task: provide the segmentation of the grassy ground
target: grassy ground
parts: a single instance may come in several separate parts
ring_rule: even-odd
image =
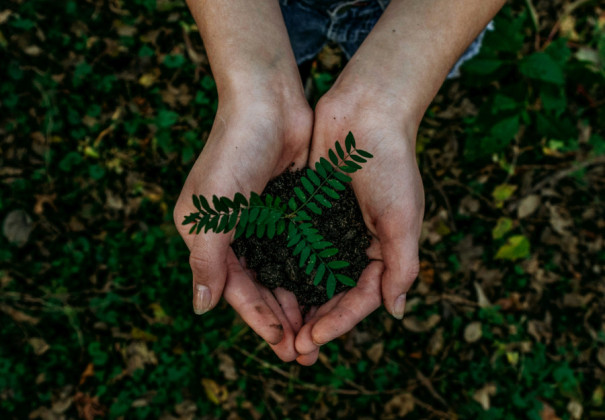
[[[496,31],[488,34],[482,54],[465,66],[463,78],[445,84],[428,111],[419,134],[418,157],[425,182],[427,205],[421,249],[422,272],[410,295],[405,321],[394,321],[381,308],[352,332],[325,346],[319,362],[310,369],[283,363],[223,304],[206,317],[192,314],[187,249],[172,225],[171,210],[188,171],[208,134],[218,98],[197,31],[183,2],[170,0],[96,1],[7,0],[0,7],[0,136],[0,222],[0,418],[5,419],[131,418],[136,419],[338,418],[541,419],[605,418],[605,67],[605,11],[597,1],[523,1],[509,3],[496,19]],[[312,74],[317,89],[325,89],[334,76],[318,63]]]

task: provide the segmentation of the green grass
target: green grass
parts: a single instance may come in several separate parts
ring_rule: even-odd
[[[309,369],[279,362],[269,349],[223,302],[207,316],[193,316],[187,250],[172,224],[172,209],[186,176],[209,131],[217,103],[215,87],[193,22],[183,2],[140,0],[131,2],[11,1],[1,7],[0,46],[4,57],[0,80],[0,220],[20,209],[32,219],[17,226],[30,237],[22,247],[9,243],[4,229],[0,242],[0,417],[10,419],[50,416],[50,410],[78,419],[80,410],[94,409],[110,418],[156,419],[165,414],[184,419],[190,411],[198,418],[228,418],[232,412],[243,418],[379,418],[407,414],[407,418],[538,419],[552,408],[560,418],[571,419],[581,408],[583,418],[605,418],[604,248],[605,76],[605,22],[595,2],[585,2],[557,24],[565,8],[558,2],[536,2],[538,20],[533,20],[525,2],[512,2],[496,17],[496,31],[488,34],[481,54],[465,66],[461,79],[447,82],[429,109],[419,132],[418,155],[426,191],[426,232],[421,243],[421,276],[411,291],[405,322],[394,321],[381,308],[351,333],[323,347],[320,361]],[[313,73],[321,89],[334,74]]]

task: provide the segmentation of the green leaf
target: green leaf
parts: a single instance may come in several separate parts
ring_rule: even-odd
[[[200,195],[199,198],[201,204],[204,209],[205,210],[209,213],[213,214],[217,214],[217,212],[213,209],[212,209],[207,200],[204,196]]]
[[[502,245],[496,254],[495,259],[502,259],[514,261],[514,260],[528,257],[530,254],[530,243],[527,237],[523,235],[517,235],[509,238],[506,244]]]
[[[548,54],[544,52],[536,52],[524,59],[520,64],[519,69],[521,73],[530,78],[540,80],[558,85],[563,85],[565,81],[564,73],[561,66]]]
[[[217,227],[216,232],[222,232],[227,226],[229,219],[229,215],[227,214],[222,214],[224,215],[220,216],[220,220]]]
[[[266,221],[269,215],[270,211],[270,209],[266,208],[262,208],[256,221],[256,225],[257,223],[258,225],[266,223]]]
[[[255,222],[259,214],[261,209],[259,207],[255,207],[250,210],[250,213],[248,221],[251,224]]]
[[[504,201],[511,197],[514,192],[516,191],[517,187],[516,185],[508,184],[500,184],[493,190],[492,195],[496,203],[496,207],[502,207]]]
[[[338,253],[338,249],[336,248],[329,248],[320,252],[319,255],[322,258],[327,258],[335,255]]]
[[[509,144],[512,139],[516,136],[520,128],[520,124],[519,115],[515,115],[510,117],[502,119],[493,125],[490,130],[490,136],[500,141],[504,145]]]
[[[255,229],[256,225],[253,223],[249,223],[246,228],[245,236],[246,238],[250,238],[255,231]]]
[[[345,159],[345,154],[342,148],[342,147],[338,141],[335,143],[335,147],[339,157],[343,160]]]
[[[196,227],[197,229],[199,225],[198,224],[194,224],[191,228],[189,232],[189,234],[192,234],[196,229]]]
[[[165,129],[169,128],[175,124],[179,119],[179,114],[173,111],[162,109],[158,113],[156,120],[156,123],[159,129]]]
[[[342,274],[335,274],[337,280],[343,284],[347,286],[354,287],[356,286],[356,282],[354,280],[347,276]]]
[[[463,68],[465,73],[473,73],[479,75],[488,75],[493,73],[504,64],[503,60],[487,58],[483,59],[479,58],[475,58],[466,62],[465,61]]]
[[[320,159],[320,163],[326,171],[328,174],[332,172],[334,169],[334,168],[325,158],[321,157]]]
[[[234,238],[234,240],[239,238],[240,237],[245,233],[246,229],[246,223],[242,224],[240,218],[240,223],[237,224],[235,233]]]
[[[363,168],[358,164],[355,162],[351,160],[346,160],[345,163],[350,167],[354,168],[355,170],[359,170]]]
[[[343,165],[339,167],[340,170],[346,173],[353,173],[357,171],[358,170],[354,168],[347,165]]]
[[[298,221],[308,221],[312,220],[310,216],[303,210],[300,210],[297,214],[295,220]]]
[[[206,233],[210,230],[215,231],[216,228],[218,224],[220,216],[216,214],[211,216],[210,217],[209,222],[206,224],[205,229],[205,233]]]
[[[322,177],[325,178],[327,178],[327,173],[324,167],[318,162],[316,162],[315,165],[316,172]]]
[[[214,207],[218,212],[225,212],[229,210],[228,208],[224,206],[220,199],[215,195],[213,195],[212,200]]]
[[[315,242],[314,242],[311,244],[313,248],[314,249],[318,250],[327,248],[328,247],[333,245],[332,243],[328,241],[319,240]]]
[[[198,197],[194,194],[195,195],[192,195],[193,202],[195,207],[200,211],[202,211],[201,204]]]
[[[365,163],[368,161],[359,155],[351,154],[350,157],[355,161],[361,163]]]
[[[513,225],[513,221],[509,218],[502,217],[498,219],[496,226],[492,229],[492,237],[495,239],[499,239],[501,238],[512,229]]]
[[[360,149],[356,149],[356,152],[363,157],[368,159],[373,158],[373,155],[370,153],[364,150]]]
[[[299,243],[300,240],[302,236],[298,233],[294,233],[296,234],[290,235],[288,236],[288,240],[287,247],[291,247]]]
[[[312,212],[318,215],[320,215],[322,214],[322,210],[313,202],[308,202],[306,205],[306,207],[310,209]]]
[[[307,246],[302,250],[299,262],[299,268],[301,268],[304,266],[307,259],[310,255],[311,251],[311,248]]]
[[[339,160],[338,159],[336,155],[332,149],[329,149],[328,154],[330,160],[334,165],[338,165]]]
[[[314,194],[312,193],[316,190],[315,189],[310,181],[305,177],[301,177],[301,182],[303,186],[307,191],[310,194]]]
[[[329,179],[328,182],[333,189],[338,190],[342,191],[346,189],[346,188],[339,180],[333,179]]]
[[[346,137],[345,140],[345,146],[347,153],[350,153],[353,148],[355,148],[355,140],[353,135],[352,132],[349,132]]]
[[[240,207],[244,207],[248,206],[248,202],[244,195],[238,192],[238,193],[235,194],[234,199],[234,203],[240,206]]]
[[[276,232],[276,224],[272,222],[271,222],[267,224],[267,237],[271,240],[274,236]]]
[[[243,209],[240,216],[239,223],[241,225],[245,225],[248,223],[249,213],[249,209],[245,208],[247,209]]]
[[[227,209],[223,211],[229,211],[229,209],[234,209],[235,207],[235,205],[233,201],[232,201],[227,197],[223,197],[220,197],[220,201],[223,206]]]
[[[294,191],[299,200],[304,203],[306,201],[306,197],[304,193],[299,187],[295,187],[294,190]]]
[[[231,213],[229,217],[227,226],[225,232],[228,232],[232,230],[236,225],[238,220],[238,216],[239,210],[236,210]]]
[[[250,197],[250,206],[263,206],[263,202],[260,196],[255,192],[251,192]]]
[[[295,200],[293,197],[289,199],[288,203],[288,207],[293,211],[295,211],[297,209],[297,205]]]
[[[313,284],[316,286],[321,283],[321,281],[324,275],[326,268],[326,266],[322,263],[318,266],[314,279]]]
[[[196,234],[199,234],[204,226],[202,223],[198,223],[197,225]]]
[[[342,182],[348,183],[352,181],[352,179],[348,176],[340,172],[335,171],[334,174],[335,177]]]
[[[278,222],[277,227],[277,232],[276,230],[277,235],[281,235],[285,230],[286,226],[285,220],[284,219],[280,219]]]
[[[316,254],[312,254],[310,257],[306,267],[305,272],[306,275],[310,275],[314,267],[317,260],[317,258]]]
[[[256,230],[256,235],[259,239],[263,237],[265,232],[266,226],[268,225],[264,224],[258,224]]]
[[[305,242],[300,240],[294,249],[293,254],[295,256],[302,252],[302,251],[305,247]]]
[[[331,198],[336,200],[340,198],[340,195],[337,193],[332,189],[326,186],[322,186],[321,189],[323,192]]]
[[[309,168],[307,168],[306,172],[307,176],[316,186],[320,186],[321,185],[321,181],[320,179],[314,171]]]
[[[334,274],[330,273],[327,280],[326,286],[327,292],[327,297],[332,298],[334,294],[336,286],[336,282]]]
[[[332,205],[324,196],[320,194],[316,194],[314,197],[316,201],[317,201],[321,204],[327,208],[331,208],[332,206]]]
[[[328,263],[328,267],[332,269],[339,269],[347,267],[351,264],[347,263],[349,262],[337,260],[335,261],[331,261]]]

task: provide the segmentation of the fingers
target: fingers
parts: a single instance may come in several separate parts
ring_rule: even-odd
[[[311,333],[312,341],[317,345],[322,345],[346,333],[381,305],[381,297],[380,288],[381,276],[383,272],[383,263],[378,261],[372,261],[363,272],[358,282],[357,286],[347,292],[334,308],[320,318],[313,327]]]
[[[312,331],[313,327],[322,316],[330,312],[344,297],[345,293],[339,293],[319,308],[312,308],[310,312],[307,316],[305,325],[299,331],[295,342],[297,351],[301,354],[309,354],[315,351],[319,348],[319,345],[314,342],[312,336]]]
[[[394,239],[381,241],[381,245],[385,268],[382,278],[382,294],[385,307],[396,319],[402,319],[405,311],[406,293],[411,287],[419,272],[418,247],[418,243],[416,239],[408,236],[402,239]]]
[[[373,261],[363,272],[356,287],[340,295],[336,296],[321,307],[313,317],[300,330],[296,339],[296,349],[301,355],[296,359],[300,364],[307,365],[314,364],[317,358],[320,346],[342,335],[349,331],[362,320],[379,307],[381,303],[380,283],[384,265],[379,261]]]
[[[272,292],[281,308],[294,332],[297,334],[302,326],[302,315],[296,297],[293,293],[282,288],[277,288]]]
[[[310,366],[314,364],[317,360],[319,355],[319,347],[316,347],[316,349],[310,353],[308,354],[303,355],[299,355],[296,359],[296,361],[300,364],[304,366]]]
[[[224,290],[224,296],[226,300],[239,314],[246,323],[260,336],[270,344],[275,345],[281,342],[284,337],[284,329],[281,322],[270,307],[257,286],[252,280],[244,271],[232,250],[229,250],[227,257],[228,276]]]
[[[199,315],[205,313],[216,306],[223,292],[227,275],[226,259],[229,249],[229,240],[227,235],[217,234],[198,235],[191,250],[189,261],[193,277],[193,304],[194,312]]]
[[[276,298],[269,290],[263,287],[259,287],[260,291],[265,301],[280,322],[283,329],[283,338],[278,344],[270,344],[271,348],[280,359],[285,362],[289,362],[295,360],[298,356],[294,346],[295,332],[287,317]]]

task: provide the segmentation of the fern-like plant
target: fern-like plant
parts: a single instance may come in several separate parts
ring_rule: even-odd
[[[314,271],[313,283],[318,286],[325,277],[327,294],[330,299],[334,295],[337,281],[348,286],[355,286],[356,281],[337,271],[349,266],[349,262],[336,259],[338,249],[330,242],[326,240],[311,222],[310,212],[321,216],[323,207],[332,208],[332,201],[340,198],[339,191],[345,190],[345,183],[352,181],[348,175],[362,169],[361,165],[374,156],[368,152],[356,148],[354,136],[349,132],[345,140],[345,148],[337,141],[333,149],[329,149],[328,156],[329,160],[322,157],[315,165],[315,171],[307,167],[305,176],[301,176],[302,187],[294,187],[293,196],[286,200],[267,194],[263,197],[252,191],[248,199],[239,192],[233,198],[213,196],[211,202],[203,195],[193,195],[193,203],[198,211],[185,217],[182,225],[193,224],[189,233],[196,233],[212,231],[217,233],[235,230],[235,239],[241,236],[248,238],[254,235],[271,239],[276,235],[287,234],[287,246],[292,249],[293,256],[298,256],[300,268],[305,268],[305,273],[310,276]]]

